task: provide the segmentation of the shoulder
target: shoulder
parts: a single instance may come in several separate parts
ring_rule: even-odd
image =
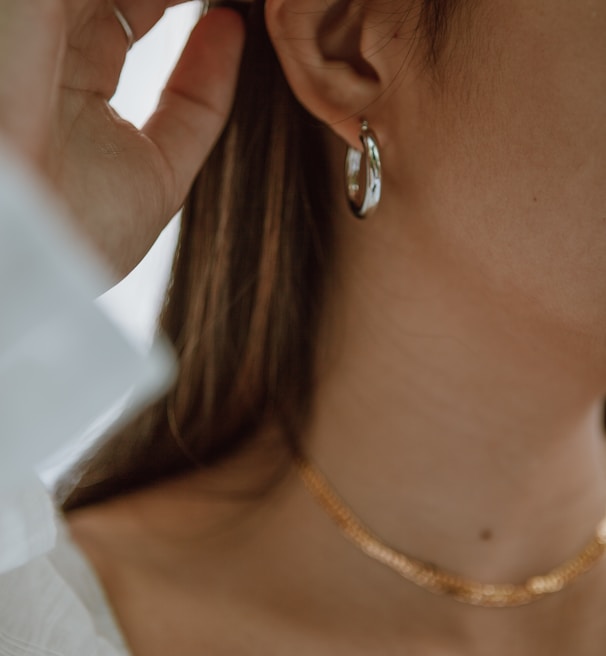
[[[57,544],[51,552],[7,573],[0,575],[0,654],[14,654],[67,656],[124,656],[128,653],[114,623],[103,593],[86,561],[70,539],[66,526],[60,523]]]

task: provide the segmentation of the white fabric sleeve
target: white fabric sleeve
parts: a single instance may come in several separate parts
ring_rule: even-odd
[[[37,512],[50,512],[39,492],[36,504],[26,499],[35,486],[32,480],[34,466],[68,443],[75,441],[120,401],[134,410],[137,406],[162,390],[173,374],[171,352],[159,343],[150,351],[123,335],[95,302],[95,296],[107,288],[107,278],[93,255],[73,233],[66,219],[67,212],[49,190],[6,144],[0,141],[0,572],[47,548],[53,537],[53,530],[32,531]],[[30,548],[23,548],[30,535]],[[21,549],[22,557],[14,555]]]

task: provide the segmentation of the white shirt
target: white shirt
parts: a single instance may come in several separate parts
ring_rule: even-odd
[[[136,403],[160,391],[170,375],[170,363],[163,348],[144,355],[115,328],[93,301],[100,278],[77,251],[64,225],[61,205],[8,147],[0,141],[0,370],[0,656],[123,656],[128,653],[106,598],[91,566],[70,540],[67,528],[55,509],[47,491],[34,473],[33,465],[59,447],[61,439],[74,438],[127,393]],[[88,384],[90,370],[95,372],[94,391]]]
[[[91,566],[70,539],[66,526],[60,520],[57,525],[59,529],[56,544],[51,551],[30,561],[26,564],[0,576],[0,656],[127,656],[129,653],[101,586]]]

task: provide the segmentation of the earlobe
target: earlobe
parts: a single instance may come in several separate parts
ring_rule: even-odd
[[[332,127],[334,131],[350,145],[359,148],[359,134],[362,115],[381,93],[381,77],[371,62],[364,54],[363,47],[366,24],[365,3],[353,0],[267,0],[265,7],[267,27],[285,74],[293,91],[301,103],[320,120]]]

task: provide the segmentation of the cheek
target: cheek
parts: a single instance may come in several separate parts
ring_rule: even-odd
[[[474,53],[460,53],[458,65],[454,58],[453,75],[439,103],[428,93],[426,117],[421,139],[427,149],[424,186],[427,202],[432,208],[438,239],[467,266],[474,266],[490,285],[534,299],[550,311],[569,315],[566,320],[597,323],[606,321],[606,38],[606,3],[584,3],[584,12],[572,0],[543,2],[510,0],[505,3],[493,2],[490,12],[479,14],[472,29],[485,31],[473,46]]]

